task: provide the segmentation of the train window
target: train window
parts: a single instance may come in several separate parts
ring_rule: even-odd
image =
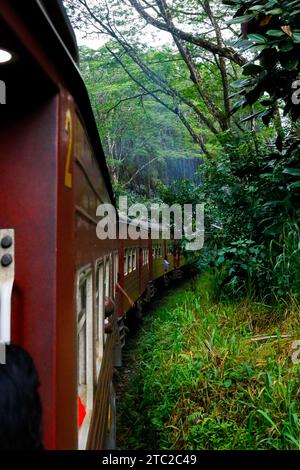
[[[136,249],[133,249],[132,254],[132,269],[134,272],[137,268],[137,264]]]
[[[132,271],[132,249],[128,250],[128,272],[131,273]]]
[[[105,297],[109,297],[110,295],[110,257],[106,258],[105,267],[105,272],[104,287]]]
[[[118,251],[115,251],[114,256],[114,296],[116,291],[116,286],[118,282],[118,278],[119,264]]]
[[[152,255],[155,260],[156,257],[156,250],[155,246],[152,250]]]
[[[126,276],[128,273],[128,252],[127,248],[124,252],[124,275]]]
[[[105,297],[109,298],[111,295],[111,257],[107,257],[105,263],[105,268],[104,287],[104,291]],[[104,334],[104,343],[106,342],[107,338],[107,334]],[[105,319],[104,321],[105,323],[109,320]],[[105,318],[105,313],[104,316]]]
[[[102,262],[97,266],[96,275],[96,320],[95,324],[96,334],[96,380],[98,380],[98,376],[100,371],[103,355],[104,345],[104,266]]]
[[[81,425],[79,432],[79,447],[83,449],[86,445],[88,432],[93,406],[94,380],[93,335],[93,280],[92,269],[81,271],[81,273],[78,277],[77,292],[77,333],[78,355],[78,395],[82,405],[85,410],[85,417]]]
[[[150,250],[146,249],[146,265],[149,265],[149,251]]]

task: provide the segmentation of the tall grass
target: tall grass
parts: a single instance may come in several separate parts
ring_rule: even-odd
[[[291,343],[300,338],[299,305],[291,302],[284,312],[248,300],[238,303],[215,303],[214,298],[215,277],[209,274],[187,284],[161,301],[159,308],[146,317],[141,335],[127,359],[133,369],[132,375],[119,406],[119,448],[127,449],[300,449],[300,366],[293,365],[291,359]],[[251,340],[258,335],[274,335],[276,338],[259,341]],[[282,339],[283,334],[291,334],[290,338]]]

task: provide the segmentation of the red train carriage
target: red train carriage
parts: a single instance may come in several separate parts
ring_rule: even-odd
[[[51,449],[71,449],[104,446],[109,409],[108,405],[111,385],[114,334],[107,336],[105,347],[107,354],[103,354],[104,332],[100,319],[104,312],[104,294],[111,295],[113,270],[112,255],[117,248],[114,242],[100,243],[96,237],[96,208],[100,202],[113,202],[113,196],[104,157],[86,91],[76,65],[76,47],[59,1],[46,2],[1,0],[0,5],[1,48],[12,53],[12,61],[1,65],[0,74],[7,87],[7,105],[1,108],[0,157],[0,179],[1,195],[0,228],[11,228],[15,230],[15,279],[12,300],[12,341],[20,344],[32,354],[39,372],[44,413],[45,447]],[[78,437],[78,398],[85,410]],[[100,372],[101,390],[96,389]],[[99,302],[93,294],[97,289]],[[61,28],[56,30],[52,21]]]
[[[151,282],[164,275],[163,258],[168,255],[170,262],[170,271],[182,265],[183,260],[173,252],[171,242],[145,239],[138,240],[100,241],[96,235],[96,207],[102,203],[114,203],[114,198],[102,148],[87,93],[76,64],[77,46],[60,0],[0,0],[0,49],[8,51],[12,59],[0,65],[0,79],[6,86],[7,105],[1,108],[0,123],[0,180],[1,196],[0,219],[0,288],[5,279],[14,282],[11,298],[7,289],[5,298],[1,289],[0,340],[19,344],[32,354],[39,373],[43,406],[44,443],[47,449],[97,449],[113,445],[110,438],[114,431],[114,396],[112,384],[113,363],[119,362],[122,338],[119,334],[119,321],[133,303],[138,303],[142,296],[151,297]],[[12,244],[8,247],[3,239],[14,234]]]

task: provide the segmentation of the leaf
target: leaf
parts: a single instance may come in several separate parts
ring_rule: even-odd
[[[226,379],[228,380],[225,380],[224,384],[225,388],[229,388],[232,384],[232,380],[230,379]]]
[[[249,9],[249,10],[254,11],[259,11],[264,9],[265,7],[265,5],[255,5],[250,8]]]
[[[246,15],[239,17],[234,18],[234,19],[227,21],[226,20],[226,24],[230,25],[233,24],[242,24],[250,22],[251,20],[255,18],[255,15],[253,14],[251,15]]]
[[[300,33],[293,33],[293,34],[292,38],[294,42],[299,43],[300,43]]]
[[[261,20],[260,25],[260,26],[264,27],[262,26],[267,26],[270,22],[272,18],[272,15],[269,15],[267,16],[263,19]]]
[[[294,46],[293,42],[289,40],[288,40],[284,42],[279,45],[279,47],[280,51],[284,52],[288,52],[292,50],[293,50]]]
[[[293,34],[292,30],[290,26],[283,26],[281,27],[282,31],[283,31],[288,35],[291,37]]]
[[[298,440],[293,436],[289,433],[287,432],[285,432],[283,433],[284,437],[285,437],[290,440],[293,444],[295,444],[297,450],[300,450],[300,440]]]
[[[258,413],[262,415],[277,432],[279,432],[279,431],[275,423],[274,422],[266,412],[262,410],[257,410]]]
[[[269,14],[273,16],[277,16],[282,14],[283,12],[284,11],[280,8],[275,8],[275,9],[268,11],[267,10],[267,14]]]
[[[286,174],[294,176],[299,176],[300,178],[300,169],[296,168],[285,168],[283,172],[283,174]]]
[[[268,41],[266,37],[260,34],[256,34],[252,33],[254,34],[250,34],[247,36],[248,40],[249,40],[257,44],[266,44]]]
[[[289,185],[288,184],[288,189],[291,190],[300,188],[300,181],[293,183]]]
[[[281,37],[285,35],[285,33],[283,31],[279,30],[268,30],[266,34],[273,37]]]
[[[286,70],[291,71],[296,70],[298,66],[299,61],[298,58],[288,59],[287,61],[285,58],[281,60],[281,64]]]
[[[259,111],[261,112],[257,112],[241,120],[242,123],[247,122],[250,120],[257,119],[255,118],[262,117],[264,115],[265,111]]]
[[[243,68],[243,75],[248,76],[246,75],[251,75],[260,73],[264,70],[263,69],[260,65],[253,64],[249,63],[251,64],[246,64]]]

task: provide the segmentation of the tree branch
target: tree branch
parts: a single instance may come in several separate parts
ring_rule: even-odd
[[[212,42],[207,40],[200,36],[196,35],[192,33],[186,32],[174,26],[171,31],[169,26],[165,23],[151,16],[141,4],[138,0],[128,0],[131,4],[142,17],[150,24],[158,29],[172,33],[180,39],[199,46],[208,51],[219,56],[226,58],[236,63],[241,66],[246,64],[247,60],[236,51],[230,48],[225,47],[221,47],[217,45]]]
[[[151,94],[148,92],[143,92],[130,97],[128,97],[121,99],[112,107],[107,111],[106,110],[105,114],[108,115],[119,106],[124,102],[128,102],[127,101],[136,99],[141,98],[145,96],[149,96]],[[153,93],[157,93],[161,91],[159,90],[154,90]]]

